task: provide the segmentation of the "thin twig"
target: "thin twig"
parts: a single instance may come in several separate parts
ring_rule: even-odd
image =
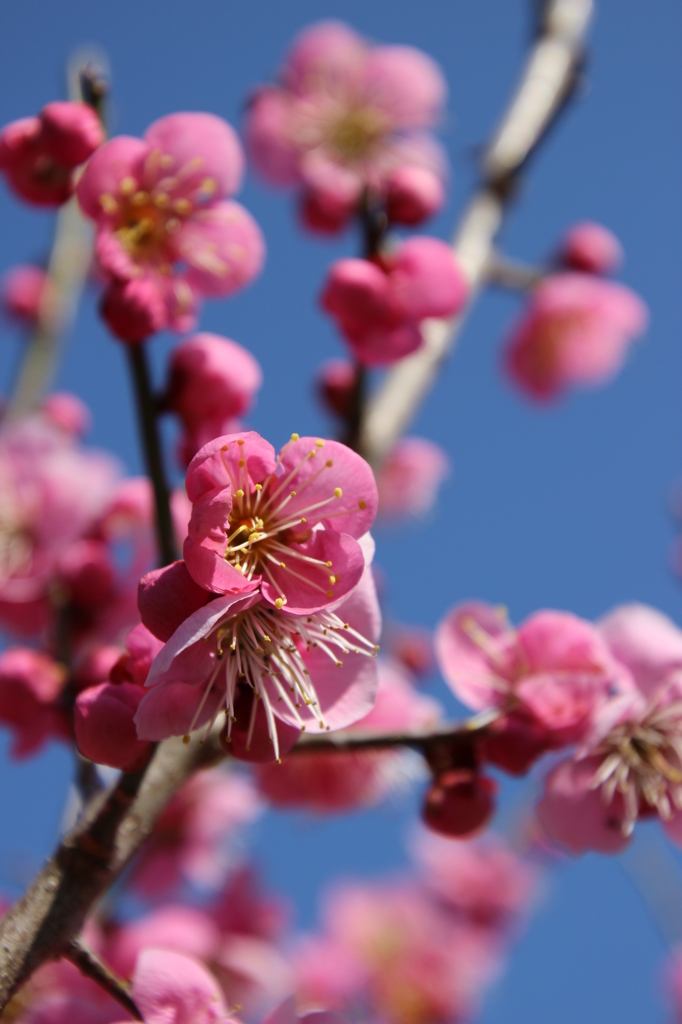
[[[155,401],[151,386],[145,343],[141,343],[126,346],[134,389],[140,433],[144,452],[147,472],[153,486],[156,514],[155,519],[160,565],[168,565],[178,557],[170,505],[169,494],[159,436]]]
[[[9,400],[5,416],[8,421],[15,420],[38,409],[54,380],[61,356],[63,340],[73,322],[81,294],[91,265],[93,244],[92,224],[82,216],[74,196],[60,210],[57,216],[54,240],[47,268],[47,280],[34,333],[28,341]],[[101,118],[106,89],[95,55],[84,52],[79,56],[77,68],[71,62],[69,68],[69,99],[90,103]]]
[[[138,1020],[143,1020],[142,1016],[131,995],[129,985],[115,975],[81,939],[74,939],[69,945],[65,958],[78,968],[81,973],[95,982],[105,991],[109,993],[131,1016]]]
[[[375,465],[379,464],[412,421],[422,401],[432,386],[443,362],[452,349],[480,290],[485,283],[496,237],[513,194],[518,173],[544,137],[571,94],[583,62],[585,37],[592,13],[592,0],[550,0],[545,4],[541,32],[530,54],[514,97],[484,156],[482,164],[482,184],[468,205],[453,239],[453,247],[470,287],[469,299],[461,313],[450,321],[426,320],[422,326],[424,344],[420,350],[402,360],[387,376],[382,386],[369,401],[360,434],[360,451]]]
[[[507,290],[525,292],[537,286],[549,272],[544,268],[526,264],[494,254],[489,262],[487,273],[487,283]]]

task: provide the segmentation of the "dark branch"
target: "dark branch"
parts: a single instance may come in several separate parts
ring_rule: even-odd
[[[65,956],[83,975],[88,977],[98,984],[103,990],[107,992],[133,1017],[138,1020],[143,1020],[142,1016],[131,996],[128,984],[114,974],[82,940],[76,939],[70,943]]]

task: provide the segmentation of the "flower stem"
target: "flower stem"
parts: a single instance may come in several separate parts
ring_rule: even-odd
[[[126,346],[134,388],[138,417],[138,422],[147,472],[153,485],[156,514],[156,531],[160,565],[171,564],[178,557],[177,553],[169,499],[169,491],[166,479],[155,411],[155,402],[151,387],[148,363],[144,342]]]

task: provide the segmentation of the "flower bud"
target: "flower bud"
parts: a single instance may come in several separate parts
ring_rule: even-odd
[[[426,795],[422,811],[423,820],[428,827],[439,834],[455,838],[467,837],[481,830],[488,822],[495,808],[496,782],[469,769],[454,769],[443,773],[436,778]]]
[[[445,198],[445,191],[441,177],[428,168],[416,166],[401,166],[391,176],[388,183],[386,199],[386,212],[390,222],[410,226],[417,226],[437,212],[443,205]]]
[[[3,313],[9,318],[18,323],[32,326],[37,322],[48,278],[44,269],[34,265],[19,265],[10,269],[3,277],[0,295],[0,300]]]
[[[126,771],[135,770],[145,764],[151,748],[150,742],[138,740],[133,718],[145,691],[142,687],[127,683],[117,685],[107,682],[83,691],[77,697],[74,710],[74,723],[77,746],[82,755],[96,763],[106,765]]]
[[[111,331],[118,339],[128,343],[139,343],[163,328],[166,324],[166,309],[162,298],[154,284],[149,280],[139,278],[128,281],[113,281],[103,295],[99,311]]]
[[[317,393],[325,407],[342,419],[347,418],[350,412],[351,402],[356,383],[356,371],[352,363],[343,359],[329,359],[319,369],[316,382]]]
[[[623,252],[620,243],[614,234],[600,224],[589,222],[575,224],[566,235],[561,243],[559,257],[564,266],[573,270],[602,275],[612,273],[622,264]]]

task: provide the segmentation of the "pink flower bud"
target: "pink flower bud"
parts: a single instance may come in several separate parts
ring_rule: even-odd
[[[578,271],[597,274],[611,274],[622,264],[623,252],[620,243],[614,234],[601,225],[591,222],[577,223],[566,235],[560,246],[559,258],[566,267]]]
[[[249,410],[262,383],[262,372],[259,364],[250,352],[235,342],[214,334],[199,333],[179,344],[172,352],[170,363],[170,374],[165,405],[177,414],[188,428],[195,428],[205,420],[224,420],[240,416]]]
[[[74,666],[71,681],[79,691],[84,690],[102,683],[109,681],[110,674],[122,655],[122,650],[119,646],[105,645],[90,651]]]
[[[120,340],[129,343],[139,343],[163,328],[167,320],[165,304],[153,281],[143,278],[137,278],[127,281],[113,280],[102,297],[100,308],[101,315],[114,335]]]
[[[343,359],[332,359],[325,362],[320,368],[317,375],[316,390],[324,405],[332,412],[343,419],[349,415],[351,398],[356,384],[356,372],[352,363]]]
[[[10,728],[14,737],[11,752],[13,757],[22,757],[37,750],[51,737],[67,738],[70,734],[68,718],[58,702],[66,682],[66,674],[63,667],[47,656],[26,648],[11,648],[0,653],[0,723]]]
[[[55,392],[47,396],[43,404],[42,412],[51,423],[73,439],[80,439],[89,431],[91,424],[91,416],[90,411],[84,402],[75,395],[67,392]]]
[[[427,439],[416,437],[406,437],[398,441],[377,472],[377,483],[379,494],[379,516],[396,521],[426,514],[435,504],[440,486],[450,471],[450,461],[445,451],[436,444]]]
[[[553,747],[552,737],[539,721],[519,711],[502,718],[491,726],[483,742],[484,759],[511,774],[517,776],[524,775],[540,757]]]
[[[368,260],[353,258],[338,261],[332,266],[320,300],[323,308],[337,318],[343,328],[388,327],[392,322],[392,310],[389,278],[376,264]]]
[[[321,187],[310,187],[301,194],[299,210],[299,215],[303,225],[313,231],[325,234],[335,234],[346,226],[354,214],[358,206],[359,196],[356,190],[349,193],[338,190]]]
[[[0,295],[3,313],[9,318],[26,325],[31,326],[37,322],[48,278],[44,269],[34,265],[20,265],[10,269],[3,277]]]
[[[71,167],[75,167],[86,161],[90,156],[105,140],[103,127],[95,111],[85,103],[57,101],[46,105],[40,113],[42,143],[46,150],[55,161]]]
[[[493,780],[466,769],[455,769],[439,775],[427,793],[422,812],[424,823],[435,832],[455,838],[467,837],[481,830],[487,823],[495,808],[495,794],[498,787]]]
[[[103,542],[95,540],[79,540],[70,545],[62,554],[58,563],[58,571],[61,579],[68,588],[72,602],[85,607],[100,606],[108,600],[112,593],[115,573],[108,547]]]
[[[451,247],[438,239],[427,237],[415,237],[406,242],[388,259],[388,269],[394,295],[406,317],[418,321],[428,317],[449,317],[455,315],[464,305],[468,292],[468,284]]]
[[[82,755],[96,763],[131,771],[143,766],[149,756],[150,742],[138,740],[133,719],[144,693],[143,688],[127,683],[119,684],[103,683],[83,691],[76,699],[74,714],[74,723],[77,746]]]
[[[389,222],[411,226],[417,226],[440,210],[445,200],[445,190],[441,177],[429,168],[417,166],[401,166],[394,171],[387,184],[386,209]]]
[[[144,625],[139,624],[128,633],[126,640],[127,652],[118,658],[111,668],[110,675],[111,681],[115,683],[130,682],[142,687],[146,681],[152,662],[163,646],[162,642],[152,635]]]

